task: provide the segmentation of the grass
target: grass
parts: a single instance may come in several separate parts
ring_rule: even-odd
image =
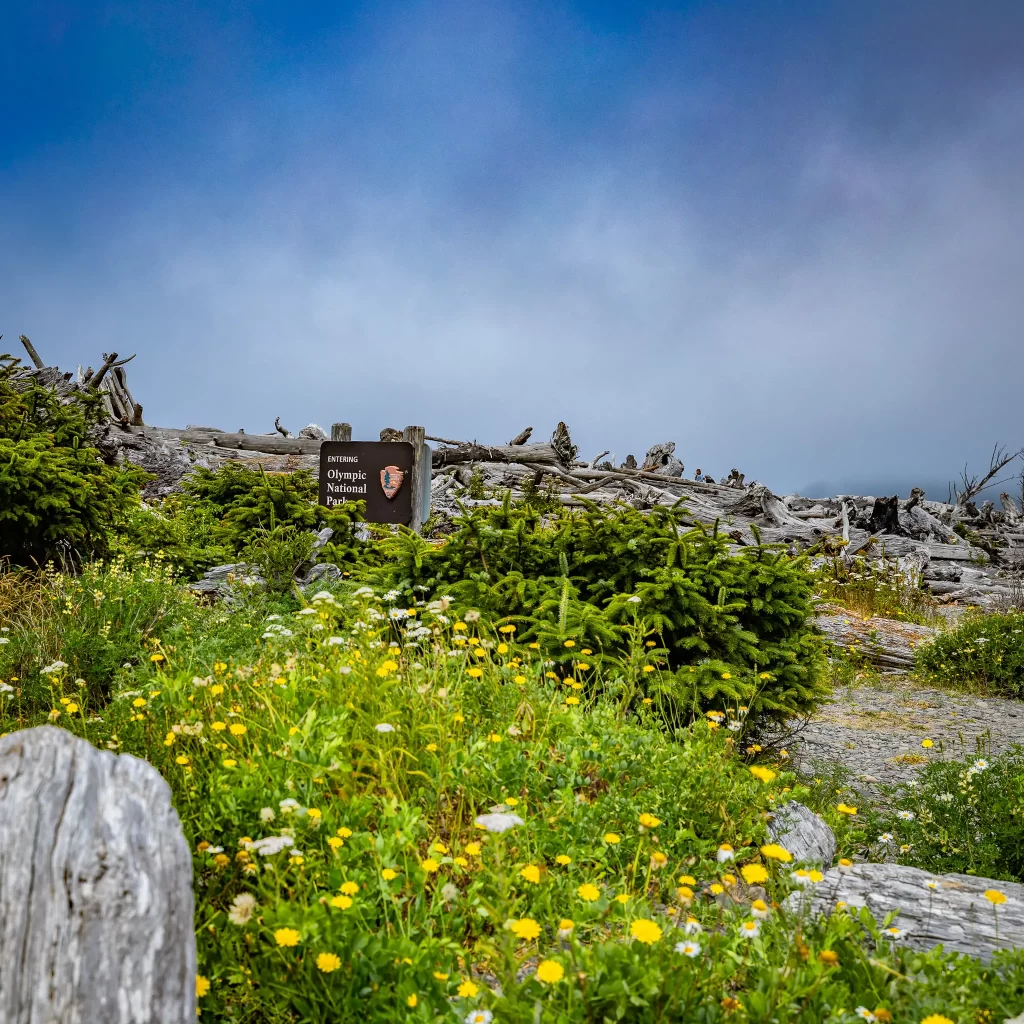
[[[891,1019],[917,1021],[938,1012],[973,1021],[979,1010],[1009,1017],[1024,1008],[1024,954],[1003,955],[989,968],[967,958],[893,950],[870,919],[842,913],[806,920],[785,911],[790,865],[764,852],[767,813],[787,799],[814,797],[781,763],[761,763],[753,774],[741,708],[667,731],[655,697],[631,711],[615,697],[621,666],[593,661],[584,647],[556,671],[538,652],[470,612],[457,620],[444,604],[347,588],[298,608],[294,601],[257,599],[230,612],[204,606],[150,567],[106,567],[73,580],[52,575],[29,583],[30,611],[6,604],[7,644],[0,646],[0,712],[4,731],[51,720],[102,747],[147,758],[166,778],[194,856],[202,1017],[218,1021],[267,1022],[494,1020],[504,1022],[857,1020],[858,1005]],[[128,652],[125,662],[82,685],[92,657],[108,665]],[[818,792],[827,817],[845,837],[851,822]],[[520,819],[504,832],[479,826],[488,813]]]

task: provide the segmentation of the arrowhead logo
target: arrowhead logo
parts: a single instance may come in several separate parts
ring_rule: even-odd
[[[404,480],[405,474],[395,466],[388,466],[380,471],[381,487],[387,499],[393,499],[400,489]]]

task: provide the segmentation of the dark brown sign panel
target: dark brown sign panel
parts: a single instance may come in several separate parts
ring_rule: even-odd
[[[366,518],[368,522],[409,524],[412,516],[412,498],[414,446],[407,442],[359,442],[323,441],[320,448],[319,503],[328,507],[348,501],[366,501]]]

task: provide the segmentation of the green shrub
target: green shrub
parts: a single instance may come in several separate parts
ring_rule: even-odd
[[[51,560],[72,563],[107,551],[115,530],[123,523],[129,510],[137,504],[140,487],[147,476],[135,467],[109,467],[89,440],[90,430],[100,421],[100,397],[75,395],[62,403],[55,391],[32,382],[22,389],[14,386],[12,376],[20,361],[7,354],[0,358],[0,555],[20,564],[42,565]]]
[[[710,707],[746,705],[752,722],[758,715],[785,716],[806,711],[823,695],[821,645],[809,622],[813,607],[812,581],[804,560],[763,544],[734,552],[715,526],[686,529],[680,509],[657,508],[645,514],[632,509],[590,507],[544,519],[531,507],[513,507],[507,499],[502,507],[475,509],[463,519],[458,530],[438,547],[406,532],[385,546],[385,565],[373,578],[402,590],[452,598],[460,607],[480,610],[494,620],[517,624],[524,639],[534,639],[556,666],[569,666],[583,648],[626,662],[625,684],[636,692],[663,701],[674,719]]]
[[[940,635],[931,643],[920,648],[917,653],[917,667],[929,681],[942,685],[970,688],[1007,697],[1024,697],[1024,611],[1011,613],[979,615],[965,619],[954,628]]]
[[[231,462],[214,471],[200,466],[185,481],[180,491],[131,515],[119,551],[129,557],[134,552],[144,557],[157,551],[188,578],[194,578],[213,565],[250,558],[275,580],[276,590],[287,585],[280,573],[293,554],[312,545],[314,531],[326,525],[335,530],[332,539],[317,556],[322,561],[346,565],[366,555],[365,546],[356,539],[356,526],[362,522],[363,503],[346,503],[326,508],[317,505],[317,485],[309,470],[277,474]]]
[[[1018,747],[998,757],[935,761],[922,768],[915,787],[904,790],[871,812],[865,825],[869,844],[876,854],[898,855],[899,861],[940,873],[956,872],[1024,882],[1024,747]],[[893,838],[879,840],[879,835]]]

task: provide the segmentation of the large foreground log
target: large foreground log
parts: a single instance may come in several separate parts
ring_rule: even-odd
[[[826,871],[824,880],[806,890],[793,893],[785,901],[786,909],[825,914],[835,913],[836,903],[843,902],[852,910],[866,906],[880,926],[889,912],[899,911],[892,925],[899,932],[889,936],[895,944],[927,952],[940,944],[949,952],[960,952],[987,961],[996,950],[1024,948],[1024,885],[959,874],[932,875],[919,869],[900,864],[855,864],[848,870],[833,869]],[[995,905],[985,896],[986,891],[1006,896],[1005,902]]]
[[[196,1018],[196,947],[193,926],[192,862],[166,783],[150,764],[130,756],[101,751],[64,730],[46,726],[12,733],[0,740],[0,1020],[8,1024],[193,1024]]]

